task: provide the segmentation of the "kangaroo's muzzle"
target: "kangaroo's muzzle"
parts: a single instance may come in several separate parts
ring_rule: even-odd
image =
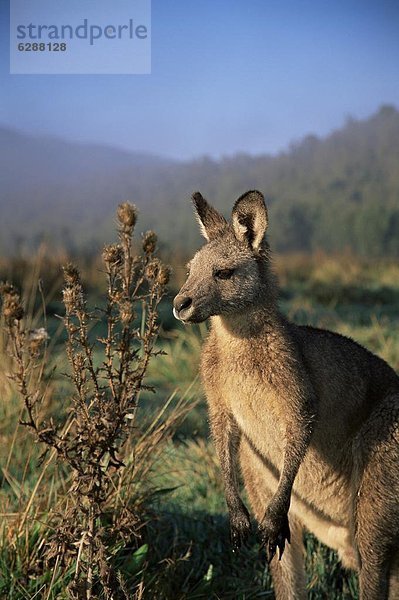
[[[189,315],[192,310],[192,300],[190,297],[178,294],[175,298],[173,304],[173,313],[175,317],[179,320],[184,321]]]

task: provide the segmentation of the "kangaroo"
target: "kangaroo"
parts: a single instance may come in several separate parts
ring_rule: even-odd
[[[235,202],[230,223],[197,192],[192,197],[200,229],[207,242],[190,261],[188,278],[174,300],[174,316],[185,323],[196,323],[211,319],[210,332],[202,353],[201,372],[208,403],[211,429],[222,471],[233,547],[237,548],[246,541],[251,526],[249,513],[239,494],[240,470],[270,566],[276,598],[297,600],[306,597],[302,530],[307,529],[326,545],[336,550],[344,566],[358,571],[361,600],[399,599],[399,377],[387,363],[351,339],[330,331],[291,323],[279,312],[277,304],[277,283],[271,267],[270,250],[265,236],[268,226],[268,214],[263,195],[258,191],[249,191]]]

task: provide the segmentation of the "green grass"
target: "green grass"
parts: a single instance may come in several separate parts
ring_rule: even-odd
[[[156,493],[152,505],[154,516],[145,531],[144,542],[148,544],[145,569],[141,575],[146,591],[145,598],[175,599],[218,598],[233,599],[272,598],[271,581],[264,557],[253,534],[249,545],[237,554],[233,554],[230,547],[228,523],[219,468],[212,445],[207,441],[199,439],[170,445],[159,464],[157,472],[153,473],[155,486],[166,493]],[[329,598],[342,600],[357,597],[357,584],[356,577],[342,569],[334,552],[322,545],[311,535],[306,535],[307,562],[309,598],[314,599]]]

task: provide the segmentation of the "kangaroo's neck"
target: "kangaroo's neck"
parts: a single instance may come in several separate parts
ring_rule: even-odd
[[[269,305],[251,306],[244,312],[233,314],[212,317],[212,327],[217,335],[227,336],[239,340],[253,342],[257,339],[264,339],[270,337],[276,337],[283,336],[286,326],[286,322],[283,316],[279,312],[275,303]]]
[[[288,322],[277,310],[271,311],[264,308],[250,308],[246,314],[212,317],[212,327],[213,339],[221,360],[234,361],[237,369],[244,373],[260,377],[264,383],[268,383],[274,388],[285,390],[289,389],[296,381],[297,358],[295,348],[292,343],[290,328]]]

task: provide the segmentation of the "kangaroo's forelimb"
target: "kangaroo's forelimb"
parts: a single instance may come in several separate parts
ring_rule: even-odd
[[[262,544],[265,548],[268,562],[270,563],[276,553],[278,547],[280,561],[284,551],[286,541],[290,544],[290,532],[288,520],[288,513],[290,505],[292,489],[297,473],[306,453],[310,442],[312,431],[312,424],[310,420],[298,428],[298,423],[293,427],[288,426],[286,432],[286,443],[284,453],[283,467],[281,473],[277,489],[269,504],[266,509],[265,514],[259,526],[259,530]]]
[[[225,411],[211,412],[210,415],[210,422],[216,448],[220,462],[224,483],[225,495],[226,503],[228,507],[230,524],[230,536],[233,550],[237,550],[246,542],[251,530],[251,526],[249,513],[240,496],[239,491],[239,484],[237,474],[239,472],[238,459],[238,451],[241,433],[233,417]]]

